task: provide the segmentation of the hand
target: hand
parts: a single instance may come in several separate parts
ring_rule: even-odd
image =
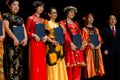
[[[18,39],[14,39],[14,46],[18,46],[19,44],[19,40]]]
[[[100,49],[101,45],[100,43],[97,47],[94,48],[96,49]]]
[[[71,47],[72,50],[76,50],[77,47],[72,43],[71,44],[70,43]]]
[[[107,55],[109,54],[107,49],[106,51],[105,49],[104,54]]]
[[[56,41],[54,40],[53,40],[52,39],[52,44],[56,46],[60,44]]]
[[[5,36],[3,35],[1,36],[0,37],[0,41],[3,41],[5,38]]]
[[[86,47],[82,45],[80,49],[80,50],[84,50],[85,48]]]
[[[90,44],[91,49],[95,49],[94,45],[91,43]]]
[[[46,36],[45,35],[42,39],[43,42],[46,42],[48,37]]]
[[[27,39],[25,39],[21,42],[22,46],[26,46],[27,44]]]
[[[36,41],[40,41],[40,37],[36,34],[32,34],[32,35],[35,39]]]

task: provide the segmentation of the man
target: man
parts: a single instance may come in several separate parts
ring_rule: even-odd
[[[104,56],[105,60],[104,62],[105,62],[106,77],[107,79],[104,80],[117,80],[115,79],[120,80],[120,31],[118,27],[117,25],[116,27],[117,20],[115,15],[110,15],[108,21],[109,25],[108,23],[108,26],[104,27],[103,31],[104,29],[104,36],[103,34],[104,38],[103,36],[104,44],[104,50],[105,58]]]

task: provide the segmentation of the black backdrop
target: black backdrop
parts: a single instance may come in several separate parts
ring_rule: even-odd
[[[79,12],[76,15],[76,20],[80,23],[83,28],[83,23],[82,19],[85,14],[89,12],[92,12],[94,14],[95,18],[95,20],[94,25],[98,27],[101,31],[101,27],[103,27],[106,23],[106,18],[109,14],[113,13],[117,15],[119,19],[120,15],[119,16],[120,12],[120,8],[119,4],[120,4],[119,0],[40,0],[44,2],[45,2],[45,7],[44,11],[42,15],[43,18],[45,18],[45,15],[44,15],[48,8],[51,7],[56,7],[58,11],[59,14],[58,19],[59,20],[66,18],[64,17],[63,8],[67,6],[72,5],[76,7],[77,7]],[[20,0],[20,8],[19,15],[21,15],[24,19],[26,23],[26,21],[27,17],[33,14],[32,5],[33,1],[36,1],[34,0]],[[25,47],[25,61],[24,59],[25,67],[25,73],[26,79],[24,80],[27,80],[28,70],[28,47],[29,46]],[[7,6],[5,4],[5,0],[0,0],[0,11],[3,13],[7,11]]]

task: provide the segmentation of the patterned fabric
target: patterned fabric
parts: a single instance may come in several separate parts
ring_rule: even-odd
[[[50,43],[48,43],[47,46],[47,64],[52,65],[50,66],[57,64],[57,63],[59,59],[63,59],[64,58],[63,49],[63,45],[61,44],[62,45],[58,45],[56,46]],[[54,29],[54,28],[59,27],[58,23],[57,23],[50,21],[46,21],[46,30],[50,33],[48,35],[51,39],[55,40]]]
[[[14,46],[13,44],[13,40],[7,35],[6,34],[6,39],[4,44],[5,48],[5,75],[7,80],[23,80],[23,47],[21,46]],[[3,15],[3,19],[6,20],[10,21],[9,22],[9,26],[12,32],[13,25],[16,26],[22,26],[23,22],[24,22],[23,19],[15,14],[9,13],[4,13]]]
[[[87,45],[84,51],[86,63],[87,65],[85,69],[85,78],[91,78],[95,76],[103,76],[105,74],[103,62],[102,58],[101,49],[100,48],[95,50],[91,49],[90,45],[88,45]],[[90,28],[86,27],[88,28],[84,27],[82,30],[82,35],[88,43],[89,44],[90,42],[90,34],[92,34],[96,33],[98,35],[98,39],[99,43],[102,43],[102,41],[101,37],[99,33],[99,30],[96,28]]]
[[[50,43],[47,43],[47,65],[48,63],[47,68],[47,80],[68,80],[66,69],[64,57],[63,49],[63,45],[58,45],[56,46]],[[48,30],[49,34],[48,33],[49,38],[53,39],[54,40],[55,40],[54,29],[54,28],[59,27],[58,23],[51,21],[47,21],[45,22],[46,26],[46,30]]]
[[[0,80],[4,80],[4,76],[3,63],[3,57],[4,51],[3,42],[0,41]],[[0,20],[2,20],[2,17],[0,12]]]

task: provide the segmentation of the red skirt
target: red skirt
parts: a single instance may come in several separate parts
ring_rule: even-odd
[[[38,42],[34,41],[36,40],[31,40],[30,43],[29,47],[31,48],[29,48],[30,54],[30,59],[29,57],[30,61],[29,59],[30,63],[29,61],[30,65],[30,80],[46,80],[46,75],[47,77],[46,72],[46,52],[45,43],[40,41]]]

